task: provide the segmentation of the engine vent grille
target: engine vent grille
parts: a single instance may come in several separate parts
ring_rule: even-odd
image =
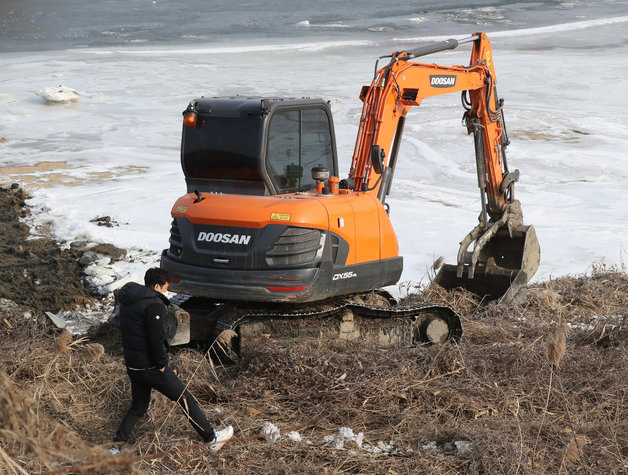
[[[332,262],[336,263],[337,258],[340,244],[339,238],[336,236],[332,234],[331,237],[331,242]]]
[[[173,219],[171,225],[169,243],[170,241],[170,247],[169,252],[175,256],[179,257],[182,252],[182,241],[180,231],[175,218]]]
[[[276,240],[270,250],[266,252],[266,259],[269,266],[292,266],[312,263],[319,259],[322,252],[324,241],[324,235],[320,230],[307,228],[289,227]]]

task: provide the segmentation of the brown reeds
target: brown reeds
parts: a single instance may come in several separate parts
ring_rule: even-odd
[[[58,354],[64,353],[68,352],[70,348],[69,343],[73,340],[72,335],[68,332],[64,330],[55,340],[56,352]]]
[[[584,447],[591,442],[588,437],[583,435],[572,437],[566,447],[563,453],[561,464],[561,472],[565,469],[569,468],[577,462],[582,459]]]
[[[97,360],[103,356],[105,352],[103,345],[96,343],[92,343],[90,344],[86,344],[82,349],[82,354],[85,361],[89,362],[93,362]]]
[[[367,342],[338,342],[262,340],[247,342],[241,360],[230,366],[211,365],[197,349],[180,349],[172,352],[171,365],[189,387],[215,426],[234,425],[237,438],[216,454],[199,444],[184,450],[189,444],[200,441],[179,410],[167,399],[155,393],[148,414],[139,421],[122,456],[124,469],[156,473],[467,473],[557,474],[562,473],[625,473],[628,456],[628,334],[625,327],[628,310],[628,277],[621,273],[607,273],[556,280],[531,287],[529,303],[512,309],[495,304],[481,305],[468,294],[432,290],[414,298],[426,300],[437,298],[454,306],[462,314],[465,333],[461,344],[383,349]],[[100,472],[118,473],[121,466],[107,452],[113,434],[130,401],[130,390],[116,333],[113,329],[90,336],[90,341],[65,341],[65,351],[58,352],[59,331],[47,325],[45,319],[24,319],[23,312],[3,308],[0,317],[0,367],[6,374],[0,392],[0,472],[19,473],[93,466]],[[282,434],[295,429],[310,443],[283,439],[273,444],[257,437],[266,421],[278,425]],[[363,449],[352,443],[335,449],[326,437],[336,435],[342,426],[364,434]],[[367,445],[387,449],[377,454],[364,450]],[[556,387],[548,380],[552,373]]]
[[[565,323],[562,323],[549,337],[546,346],[546,354],[549,361],[552,366],[558,368],[566,350],[566,340],[569,329]]]

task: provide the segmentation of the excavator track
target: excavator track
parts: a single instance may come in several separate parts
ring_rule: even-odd
[[[232,302],[221,302],[195,297],[187,299],[175,299],[175,303],[190,313],[192,325],[192,339],[213,343],[217,341],[226,353],[240,353],[248,341],[260,338],[294,338],[356,340],[368,340],[384,346],[400,346],[429,343],[458,342],[463,332],[460,317],[451,307],[435,303],[423,303],[407,306],[398,304],[387,292],[379,291],[331,299],[313,304],[276,304]]]

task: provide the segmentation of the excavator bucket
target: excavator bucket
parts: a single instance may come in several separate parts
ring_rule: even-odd
[[[527,296],[527,284],[538,268],[540,259],[540,246],[533,226],[518,225],[510,229],[506,226],[498,229],[493,233],[485,233],[478,240],[473,231],[463,240],[458,265],[445,264],[434,279],[435,283],[447,289],[463,288],[486,300],[498,300],[502,303],[524,303]],[[466,248],[473,239],[476,245],[472,252],[466,252]]]

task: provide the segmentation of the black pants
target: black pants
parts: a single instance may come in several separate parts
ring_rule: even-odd
[[[192,395],[170,368],[166,366],[163,372],[157,369],[145,370],[136,370],[126,369],[131,381],[132,395],[132,405],[125,415],[115,436],[113,441],[127,441],[138,419],[144,415],[148,409],[151,397],[151,389],[156,389],[170,399],[178,402],[193,427],[205,441],[213,440],[215,435],[212,427]]]

